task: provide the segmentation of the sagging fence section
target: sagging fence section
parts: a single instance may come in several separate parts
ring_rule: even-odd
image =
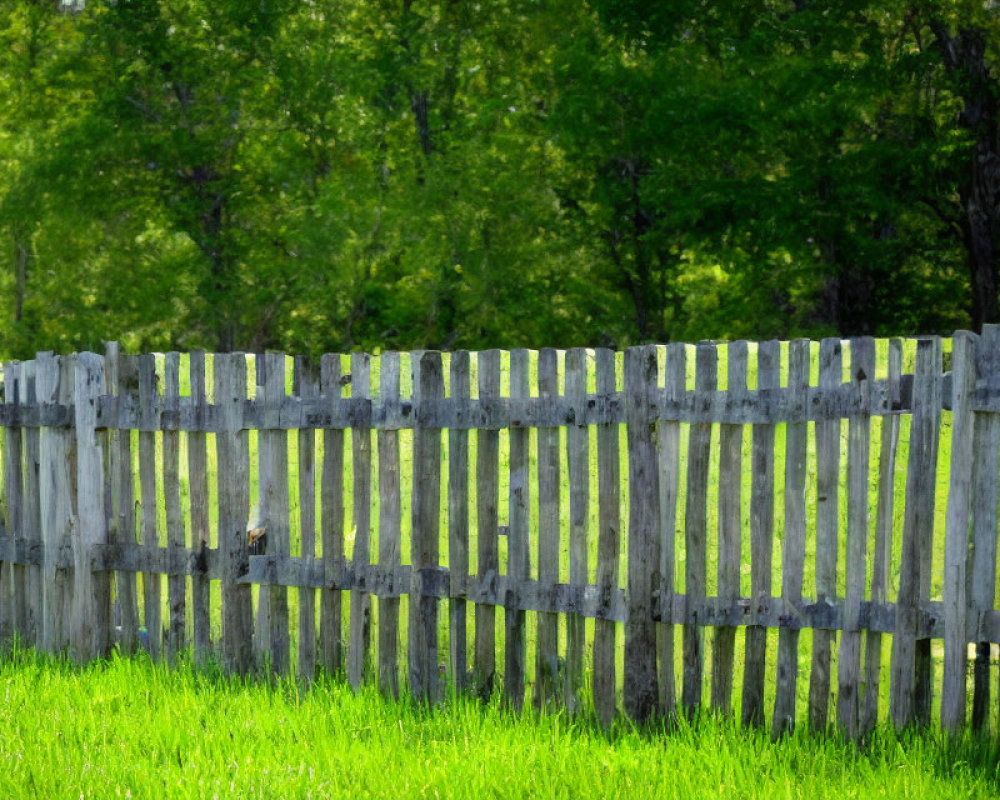
[[[991,644],[1000,642],[1000,614],[995,607],[1000,454],[1000,328],[982,334],[956,333],[944,372],[942,340],[839,340],[651,346],[615,352],[585,349],[324,356],[317,370],[279,354],[124,355],[111,343],[104,354],[50,355],[5,365],[2,407],[4,527],[0,537],[0,634],[81,659],[144,646],[157,658],[190,649],[198,660],[218,656],[230,670],[329,671],[433,701],[450,691],[502,692],[510,704],[588,706],[607,722],[622,708],[634,719],[707,706],[740,713],[744,722],[788,730],[803,711],[817,729],[835,721],[857,736],[888,715],[894,724],[929,723],[939,694],[941,724],[950,731],[965,724],[970,693],[974,727],[991,724]]]

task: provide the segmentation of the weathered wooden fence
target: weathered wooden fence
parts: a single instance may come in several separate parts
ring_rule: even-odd
[[[297,358],[289,394],[285,355],[123,355],[113,343],[104,354],[46,355],[4,367],[3,442],[4,529],[0,534],[0,633],[84,660],[145,645],[156,658],[190,648],[199,660],[215,654],[233,671],[343,672],[354,687],[370,679],[394,695],[404,684],[418,698],[436,700],[452,689],[503,693],[509,703],[588,705],[606,722],[622,707],[634,719],[702,706],[730,712],[740,686],[742,720],[786,731],[806,708],[811,725],[825,729],[832,705],[841,729],[858,736],[887,715],[898,726],[930,722],[939,685],[941,724],[950,731],[965,724],[970,693],[974,727],[992,725],[990,655],[1000,636],[1000,613],[995,609],[1000,455],[1000,328],[954,335],[947,372],[940,338],[880,343],[871,339],[651,346],[626,350],[510,351],[325,356],[316,372]],[[706,686],[706,628],[711,632],[711,679]],[[247,527],[266,531],[251,551]]]

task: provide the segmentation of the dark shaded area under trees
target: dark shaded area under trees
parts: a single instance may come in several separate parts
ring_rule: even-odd
[[[943,332],[999,321],[1000,179],[1000,4],[980,1],[679,0],[668,4],[638,0],[449,2],[320,0],[86,0],[0,0],[0,357],[26,356],[40,349],[98,348],[102,339],[119,338],[130,348],[282,349],[310,353],[334,350],[609,344],[714,338]]]

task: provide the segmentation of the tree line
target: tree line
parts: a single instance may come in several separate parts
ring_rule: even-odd
[[[113,337],[133,348],[281,349],[307,353],[355,349],[603,345],[704,338],[929,333],[999,321],[1000,159],[998,55],[1000,4],[978,0],[672,0],[479,0],[0,0],[0,356],[96,347]]]

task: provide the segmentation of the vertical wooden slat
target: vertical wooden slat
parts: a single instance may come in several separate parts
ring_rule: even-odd
[[[839,528],[839,493],[841,418],[818,419],[815,425],[817,473],[815,583],[818,603],[835,603],[837,596],[836,582]],[[809,721],[814,730],[823,730],[827,727],[831,692],[831,655],[836,632],[825,629],[815,629],[813,633],[813,647],[809,694]],[[841,340],[828,337],[820,342],[819,387],[828,395],[838,390],[842,382],[842,361]]]
[[[672,620],[676,565],[675,546],[679,479],[680,423],[663,421],[658,424],[658,458],[660,501],[660,598],[662,622],[658,625],[657,642],[659,667],[660,709],[664,715],[672,715],[676,709],[676,686],[674,664],[674,646],[675,630]],[[664,396],[668,404],[680,403],[686,389],[686,349],[682,343],[671,343],[667,348],[667,358]]]
[[[158,425],[156,415],[157,395],[155,357],[151,354],[137,356],[139,388],[139,418],[140,430],[138,436],[141,514],[140,543],[150,550],[157,550],[159,543],[157,504],[156,453],[156,429]],[[144,615],[149,651],[154,659],[159,658],[162,640],[161,579],[159,573],[143,573]]]
[[[916,635],[922,589],[922,558],[923,540],[932,533],[934,480],[936,468],[938,422],[940,411],[940,377],[941,354],[939,341],[934,337],[917,340],[917,353],[913,389],[913,408],[910,429],[909,452],[903,532],[900,559],[900,573],[896,607],[896,627],[892,649],[890,715],[894,725],[900,729],[919,719],[923,700],[917,696],[921,676],[917,667],[918,651]],[[931,494],[931,516],[927,518],[928,506],[923,498]]]
[[[316,556],[315,450],[315,430],[304,426],[297,431],[299,510],[301,557],[312,562]],[[316,662],[315,591],[308,587],[298,589],[299,614],[298,637],[298,675],[308,682],[315,676]],[[300,356],[294,359],[293,393],[304,402],[314,401],[318,394],[318,386],[314,375],[305,359]]]
[[[742,464],[743,424],[720,424],[719,429],[719,486],[724,488],[718,492],[718,543],[717,592],[720,600],[732,607],[740,597],[742,500]],[[732,626],[719,626],[714,631],[713,657],[711,684],[711,703],[714,710],[727,714],[732,710],[732,697],[736,628]],[[727,384],[727,399],[737,408],[747,390],[747,372],[748,346],[744,340],[728,344]]]
[[[341,579],[344,569],[344,519],[345,515],[343,491],[344,449],[344,430],[328,428],[323,430],[323,461],[321,475],[321,530],[323,561],[328,584]],[[334,675],[342,674],[344,667],[342,632],[342,591],[336,588],[323,588],[320,594],[320,642],[323,667]],[[337,404],[341,397],[341,376],[340,355],[326,353],[321,359],[320,391],[327,403],[332,406]]]
[[[252,598],[249,584],[240,584],[239,579],[248,572],[248,546],[246,528],[249,511],[249,452],[247,432],[243,428],[243,413],[247,390],[246,360],[242,353],[216,355],[214,361],[214,396],[219,414],[219,431],[217,435],[217,451],[219,547],[222,563],[223,662],[227,669],[243,674],[253,669],[253,651],[252,647],[253,621]]]
[[[944,605],[944,658],[941,703],[941,726],[948,733],[957,733],[966,724],[967,596],[967,566],[973,482],[974,418],[972,403],[976,382],[976,352],[979,338],[969,332],[959,331],[953,337],[952,370],[953,379],[951,459],[946,521],[943,597]]]
[[[530,550],[529,545],[530,482],[529,471],[529,428],[511,428],[509,432],[510,462],[509,496],[508,563],[507,567],[508,587],[505,603],[505,663],[504,684],[506,700],[516,711],[521,709],[524,698],[526,659],[525,613],[519,606],[520,583],[529,577]],[[510,352],[510,394],[512,401],[526,398],[529,393],[529,354],[527,350],[517,349]]]
[[[401,498],[399,433],[392,430],[378,430],[377,437],[379,480],[379,527],[378,540],[380,569],[388,572],[399,566],[401,554]],[[378,607],[378,680],[381,691],[394,697],[399,696],[398,658],[400,598],[379,598]],[[400,358],[398,353],[390,352],[382,355],[380,366],[380,398],[386,407],[400,403]]]
[[[467,661],[466,600],[456,595],[463,591],[469,574],[469,519],[468,496],[469,492],[468,451],[469,434],[467,430],[454,428],[448,432],[449,477],[448,493],[449,566],[452,597],[449,602],[450,626],[449,640],[451,673],[455,689],[460,692],[466,687]],[[458,407],[467,407],[470,394],[470,359],[468,351],[457,351],[451,355],[450,372],[451,394]]]
[[[805,495],[808,434],[807,409],[809,379],[810,345],[809,340],[800,339],[789,342],[788,387],[792,416],[786,427],[784,525],[784,535],[782,555],[782,604],[790,616],[801,611],[805,556],[806,522],[806,502]],[[775,736],[790,732],[795,723],[798,668],[799,630],[792,628],[781,628],[779,632],[776,690],[772,730]]]
[[[919,514],[921,523],[918,527],[919,575],[918,607],[930,602],[932,575],[934,515],[936,495],[936,482],[943,386],[942,373],[942,342],[940,337],[933,337],[933,370],[935,377],[930,383],[931,395],[927,404],[930,414],[925,423],[927,443],[925,489],[916,496],[921,507]],[[914,681],[914,719],[921,726],[929,726],[931,720],[933,676],[931,638],[924,637],[917,639],[915,646]]]
[[[18,423],[4,428],[4,504],[6,533],[14,543],[25,538],[22,520],[23,493],[22,464],[22,429]],[[23,611],[25,599],[24,567],[10,562],[0,563],[0,639],[6,640],[15,634],[22,635],[25,622]],[[23,403],[22,366],[21,362],[8,362],[4,367],[4,402],[12,412]]]
[[[589,435],[587,425],[569,424],[567,428],[567,477],[569,485],[569,581],[572,586],[585,586],[588,582],[588,542],[590,462]],[[578,615],[568,615],[567,620],[567,637],[565,687],[565,705],[570,713],[576,713],[581,707],[584,677],[585,619]],[[578,408],[583,409],[587,395],[587,351],[581,348],[575,348],[567,351],[565,358],[565,394]]]
[[[872,603],[886,603],[891,568],[895,491],[895,468],[901,415],[893,413],[881,416],[878,497],[875,536],[872,559],[871,596]],[[878,722],[882,643],[882,633],[869,631],[866,638],[865,675],[866,690],[862,705],[860,728],[864,732],[871,732]],[[901,386],[902,340],[893,338],[888,344],[887,397],[892,409],[901,403]]]
[[[993,610],[996,596],[997,544],[997,508],[1000,501],[1000,469],[998,465],[998,450],[1000,446],[1000,415],[989,413],[976,413],[974,423],[974,436],[975,444],[973,474],[973,530],[974,546],[969,555],[971,580],[969,610],[973,639],[977,641],[974,671],[974,689],[972,709],[972,728],[978,731],[984,728],[989,718],[990,694],[990,677],[989,673],[991,646],[985,629],[986,615]],[[995,382],[1000,375],[1000,325],[985,325],[983,329],[978,354],[978,369],[980,381]]]
[[[775,428],[773,424],[755,423],[752,430],[752,472],[750,522],[751,560],[751,601],[764,603],[772,592],[772,575],[774,536],[774,450]],[[742,721],[744,725],[762,726],[765,718],[764,697],[767,633],[763,626],[747,626],[745,642],[745,661],[742,706]],[[776,390],[780,385],[780,342],[772,340],[758,344],[758,390],[764,392]]]
[[[432,351],[421,354],[415,377],[417,427],[414,431],[412,518],[412,579],[409,608],[409,664],[411,692],[420,701],[432,703],[439,699],[438,672],[438,639],[437,630],[439,599],[423,590],[424,582],[439,565],[441,467],[441,429],[427,426],[423,404],[432,405],[444,397],[441,353]]]
[[[262,464],[268,467],[260,473],[260,516],[266,525],[267,553],[286,559],[290,554],[290,541],[288,467],[288,436],[286,431],[280,428],[280,410],[285,398],[285,356],[280,353],[268,353],[263,358],[264,370],[261,398],[264,405],[264,430],[260,431],[258,439]],[[290,666],[289,615],[287,587],[273,584],[268,593],[269,615],[269,643],[271,667],[279,675],[287,674]]]
[[[498,536],[499,468],[499,430],[479,429],[477,433],[477,569],[479,581],[485,583],[497,578],[499,571]],[[495,669],[496,631],[494,605],[477,604],[475,610],[475,688],[480,697],[488,698],[492,691]],[[485,405],[498,400],[500,392],[500,351],[490,350],[477,354],[479,400]]]
[[[838,662],[838,724],[847,737],[856,738],[862,733],[861,696],[861,605],[864,599],[867,574],[867,544],[869,524],[868,501],[870,454],[870,418],[871,390],[875,369],[875,348],[873,339],[866,337],[852,340],[850,344],[850,384],[854,406],[849,417],[848,434],[847,527],[843,629]]]
[[[70,429],[43,427],[40,432],[40,474],[39,491],[41,510],[41,526],[43,545],[43,593],[42,648],[48,652],[56,652],[63,649],[67,642],[63,616],[70,587],[70,580],[65,570],[58,567],[59,550],[67,543],[73,515],[72,492],[72,474],[75,469],[75,443]],[[36,389],[38,402],[50,404],[68,401],[70,394],[67,381],[59,359],[50,353],[39,353],[36,359],[37,371]]]
[[[263,429],[257,432],[257,465],[258,501],[252,506],[247,526],[247,533],[255,529],[268,533],[267,504],[268,490],[272,482],[271,436],[267,430],[268,418],[275,419],[277,415],[276,409],[268,409],[264,396],[267,368],[264,353],[257,353],[254,358],[255,396],[257,401],[263,408]],[[271,586],[267,583],[260,583],[256,589],[257,593],[254,622],[254,638],[253,645],[255,660],[258,666],[271,663]],[[262,540],[267,551],[273,553],[275,549],[269,540],[271,536]]]
[[[371,444],[371,429],[365,424],[356,424],[352,429],[353,497],[353,513],[354,543],[351,560],[355,569],[365,568],[370,564],[371,482],[372,463]],[[349,647],[348,652],[348,681],[355,690],[359,689],[367,677],[370,656],[371,622],[371,597],[368,592],[358,589],[351,592]],[[370,356],[362,353],[351,353],[351,384],[352,398],[364,400],[371,398],[370,379]]]
[[[79,353],[75,359],[74,416],[77,451],[77,517],[73,540],[75,576],[74,580],[73,647],[74,655],[81,660],[89,660],[106,655],[111,647],[110,577],[107,572],[91,572],[90,555],[95,548],[107,544],[107,532],[104,502],[105,497],[103,435],[97,432],[97,400],[104,391],[103,358],[95,353]]]
[[[199,564],[204,564],[204,559],[210,546],[207,453],[207,438],[205,432],[191,431],[187,437],[188,469],[190,508],[191,543]],[[205,663],[211,652],[210,581],[206,572],[198,572],[192,575],[192,612],[194,655],[197,663]],[[206,412],[205,351],[191,351],[189,358],[190,393],[196,421],[204,421]]]
[[[620,477],[619,426],[615,424],[602,424],[597,427],[598,471],[598,517],[599,521],[596,587],[609,605],[612,591],[618,587],[618,578],[620,551]],[[595,621],[594,650],[593,697],[596,713],[602,725],[609,726],[616,716],[616,622],[598,617]],[[596,380],[596,392],[598,396],[610,396],[616,389],[615,352],[600,348],[595,352]]]
[[[690,425],[688,462],[687,499],[685,525],[685,593],[689,609],[696,608],[706,598],[708,481],[712,423],[695,423]],[[682,702],[685,711],[690,717],[701,705],[704,653],[704,631],[696,611],[687,610],[683,634],[683,651],[684,673]],[[708,401],[706,394],[715,392],[717,382],[717,351],[714,342],[702,342],[696,348],[696,403],[701,404]]]
[[[22,436],[23,454],[23,481],[20,524],[29,547],[41,545],[39,489],[39,428],[31,427],[23,430]],[[26,620],[25,641],[29,646],[37,646],[40,641],[42,610],[42,579],[40,565],[28,565],[25,571],[26,586],[25,597]],[[21,367],[21,403],[28,404],[35,402],[36,392],[36,362],[26,360]]]
[[[179,565],[186,558],[185,545],[185,531],[182,515],[180,489],[180,433],[176,430],[164,430],[162,444],[163,481],[168,545],[171,552],[171,561]],[[186,580],[184,574],[171,572],[168,578],[169,624],[166,640],[167,654],[173,659],[186,645]],[[166,353],[164,364],[164,411],[179,414],[180,399],[179,386],[179,371],[180,361],[178,352]]]
[[[656,712],[659,697],[656,657],[656,632],[652,607],[653,593],[659,587],[660,545],[659,491],[654,416],[654,405],[658,379],[658,361],[655,347],[647,345],[626,349],[624,360],[625,394],[629,471],[629,509],[627,598],[628,617],[625,627],[624,680],[624,704],[626,713],[635,721],[646,721]]]
[[[538,581],[543,586],[555,586],[559,579],[560,524],[560,464],[558,428],[539,428],[537,433],[538,451],[538,482],[539,504],[538,541]],[[536,657],[535,703],[538,708],[551,703],[560,696],[558,654],[558,637],[559,617],[557,613],[539,612],[537,618],[538,627]],[[538,353],[538,381],[539,397],[550,400],[558,399],[558,369],[557,352],[547,347]]]

